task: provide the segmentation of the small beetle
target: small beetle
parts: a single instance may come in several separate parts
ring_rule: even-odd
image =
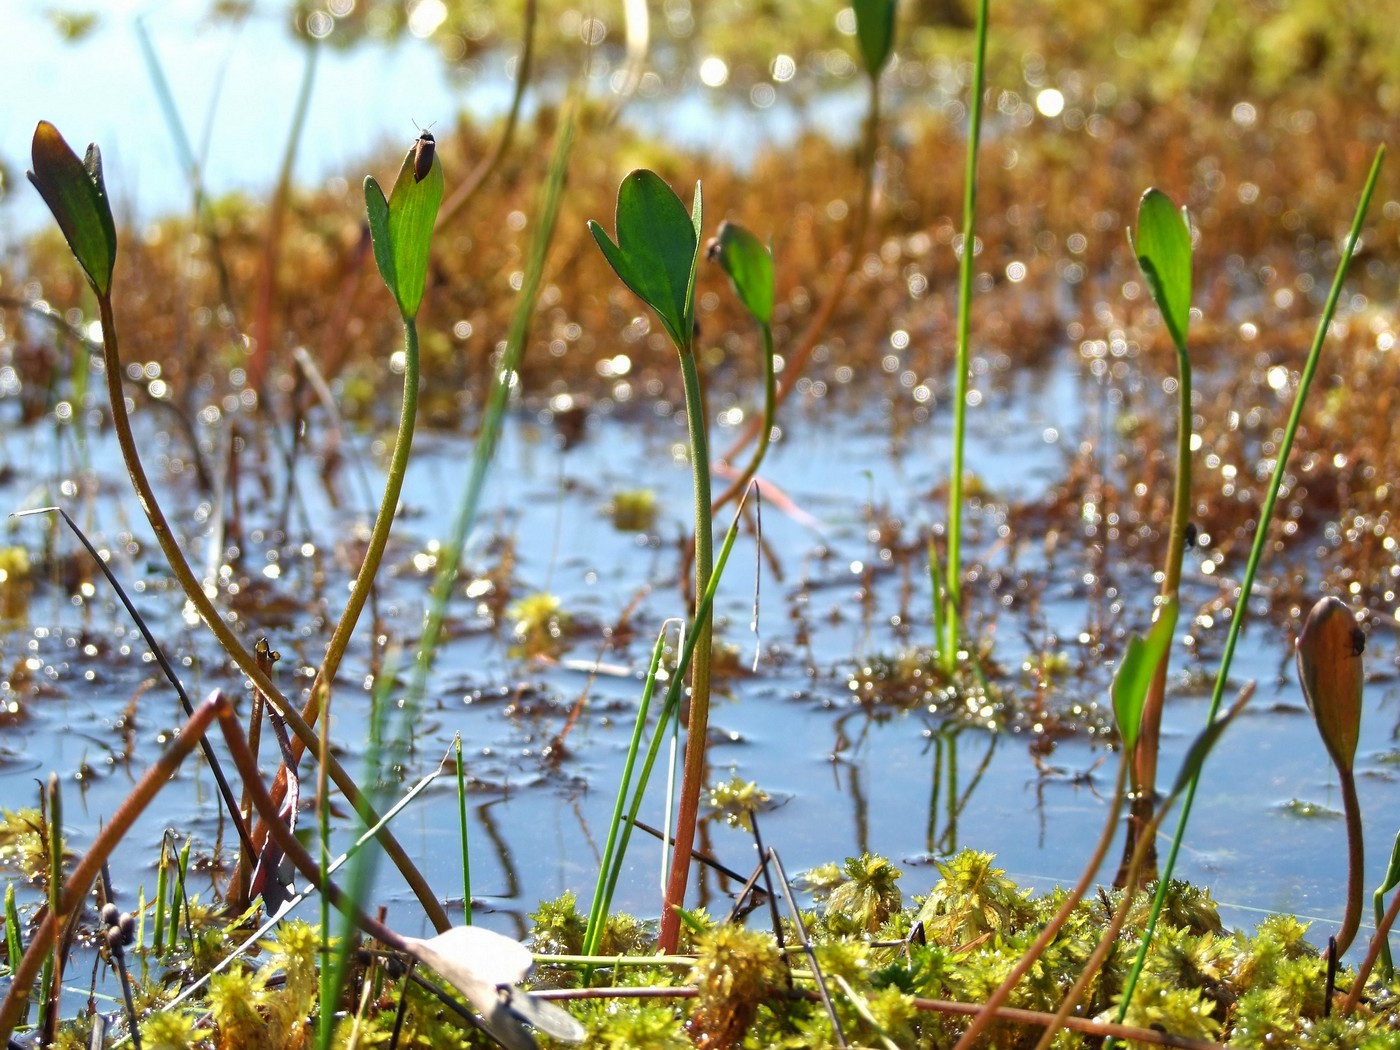
[[[1351,628],[1351,643],[1354,656],[1359,657],[1364,653],[1366,645],[1366,636],[1363,630],[1358,626]]]
[[[429,173],[433,164],[435,152],[435,138],[428,129],[421,129],[420,134],[413,147],[413,169],[415,182],[421,182]]]

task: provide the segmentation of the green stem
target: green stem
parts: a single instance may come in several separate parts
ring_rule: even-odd
[[[959,645],[959,620],[962,608],[961,581],[961,548],[966,410],[970,370],[970,315],[975,261],[977,176],[985,78],[985,59],[987,35],[988,0],[979,0],[963,206],[962,251],[959,268],[959,299],[954,393],[953,452],[949,492],[947,563],[944,579],[944,636],[940,641],[942,667],[948,673],[956,667]],[[933,601],[939,601],[941,596],[934,594]]]
[[[315,731],[278,688],[221,615],[195,575],[178,544],[145,473],[134,438],[122,385],[122,369],[116,327],[110,296],[98,296],[103,336],[104,369],[115,433],[134,490],[169,567],[194,609],[230,658],[283,715],[302,749],[318,744]],[[420,872],[387,828],[381,830],[380,842],[404,876],[435,926],[441,930],[451,926],[443,909]],[[369,826],[378,823],[377,815],[334,755],[327,759],[328,772],[345,797]],[[413,370],[417,371],[415,335]]]
[[[690,706],[672,866],[665,896],[658,948],[666,954],[675,952],[680,930],[679,908],[684,905],[701,790],[704,782],[710,691],[712,616],[707,608],[702,617],[700,606],[709,585],[713,567],[712,517],[709,462],[703,396],[692,346],[685,346],[680,353],[690,439],[694,494],[696,556],[695,560],[696,646],[692,668]]]
[[[614,862],[618,849],[619,830],[624,827],[623,812],[631,786],[637,756],[639,752],[661,661],[665,651],[666,628],[664,624],[653,649],[652,657],[625,762],[606,841],[583,944],[584,955],[593,955],[597,953],[611,896]]]
[[[623,825],[600,912],[599,927],[605,922],[629,842],[651,773],[667,735],[664,730],[671,720],[680,701],[683,679],[692,664],[701,635],[695,623],[709,619],[718,583],[723,574],[737,537],[743,507],[741,503],[721,545],[710,582],[697,607],[695,619],[686,633],[683,646],[657,722],[657,729],[649,745],[626,821]]]
[[[418,334],[414,318],[404,318],[405,368],[400,423],[389,465],[383,495],[363,560],[344,611],[327,646],[327,651],[312,687],[310,700],[302,713],[307,723],[314,725],[320,714],[322,703],[328,703],[331,687],[360,615],[367,601],[379,569],[401,493],[410,454],[417,411],[420,374]],[[294,741],[293,752],[299,756],[299,750]]]
[[[1345,816],[1348,847],[1348,873],[1346,907],[1341,927],[1336,937],[1336,956],[1340,960],[1352,944],[1360,924],[1364,891],[1364,835],[1359,801],[1356,790],[1354,773],[1351,768],[1338,768]]]
[[[1193,410],[1191,402],[1192,374],[1186,346],[1176,346],[1179,374],[1177,462],[1168,546],[1160,595],[1159,607],[1178,595],[1186,544],[1186,534],[1191,504]],[[1161,722],[1169,660],[1169,650],[1158,663],[1144,700],[1138,738],[1133,755],[1132,788],[1135,802],[1124,849],[1125,867],[1135,845],[1136,833],[1142,828],[1154,805]],[[1155,872],[1155,850],[1150,845],[1146,863],[1149,880]]]
[[[1338,303],[1343,282],[1360,238],[1361,228],[1377,182],[1386,151],[1383,144],[1377,150],[1348,234],[1299,384],[1261,512],[1250,553],[1240,585],[1206,719],[1207,726],[1213,724],[1222,701],[1236,644],[1246,616],[1254,582],[1268,539],[1268,533],[1307,395],[1319,364],[1322,348]],[[1197,774],[1190,779],[1182,799],[1181,810],[1165,864],[1162,868],[1148,923],[1136,958],[1126,980],[1117,1016],[1119,1022],[1126,1014],[1160,914],[1189,819],[1199,778]],[[1113,1044],[1111,1038],[1105,1045],[1107,1050]]]

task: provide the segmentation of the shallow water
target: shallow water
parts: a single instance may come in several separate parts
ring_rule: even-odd
[[[764,544],[758,638],[751,631],[756,573],[752,537],[740,538],[717,605],[718,637],[735,647],[737,667],[712,710],[711,781],[754,780],[775,799],[760,827],[791,873],[870,849],[905,869],[904,892],[924,893],[937,877],[932,861],[961,846],[990,850],[1020,883],[1040,890],[1075,879],[1104,822],[1118,755],[1087,729],[1054,738],[1037,730],[1022,662],[1045,648],[1068,658],[1045,703],[1067,725],[1098,726],[1111,668],[1097,647],[1106,607],[1118,629],[1142,625],[1154,589],[1150,568],[1128,561],[1102,569],[1091,541],[1063,539],[1052,553],[1037,535],[1018,535],[1004,503],[1034,502],[1064,475],[1070,449],[1101,436],[1096,382],[1068,358],[1049,370],[986,380],[967,452],[986,492],[969,526],[971,620],[992,643],[1013,712],[996,731],[927,711],[855,704],[850,679],[873,660],[930,644],[928,589],[917,538],[944,513],[930,492],[947,474],[947,419],[936,404],[930,421],[892,426],[915,408],[908,390],[869,398],[832,393],[789,408],[765,469]],[[546,413],[519,408],[509,419],[425,706],[411,727],[412,752],[398,791],[434,766],[461,733],[472,783],[469,818],[473,897],[491,925],[521,933],[536,902],[570,889],[589,900],[651,643],[662,621],[684,611],[674,582],[690,499],[682,418],[607,407],[590,415],[584,438],[566,451]],[[33,804],[36,780],[54,769],[65,779],[65,829],[75,849],[86,845],[181,718],[173,696],[100,579],[85,600],[41,566],[24,622],[8,622],[0,636],[5,701],[19,707],[0,744],[0,795],[10,807]],[[1282,808],[1291,798],[1341,810],[1334,774],[1305,712],[1283,634],[1259,619],[1244,635],[1230,682],[1258,681],[1259,693],[1207,765],[1177,874],[1210,885],[1230,924],[1246,927],[1276,908],[1314,918],[1319,944],[1340,917],[1345,845],[1341,817],[1301,819]],[[309,570],[326,572],[326,605],[338,613],[347,568],[339,550],[368,523],[350,470],[323,484],[317,459],[304,460],[297,477],[302,504],[270,579],[257,530],[276,519],[278,484],[241,483],[244,572],[268,590],[239,604],[247,638],[266,632],[284,657],[278,671],[287,689],[321,651]],[[8,511],[61,499],[94,538],[117,547],[148,533],[107,438],[90,433],[84,450],[69,429],[5,429],[0,504]],[[420,432],[379,593],[379,630],[393,650],[415,634],[431,578],[431,542],[447,536],[472,446],[457,434]],[[1400,791],[1392,771],[1396,651],[1378,636],[1366,656],[1373,671],[1357,768],[1371,842],[1366,886],[1380,881]],[[223,837],[211,777],[190,761],[112,862],[123,904],[152,889],[161,830],[194,834],[197,854]],[[135,559],[118,552],[112,562],[196,695],[232,686],[203,632],[179,620],[180,601],[148,543]],[[461,902],[456,790],[445,776],[398,818],[394,829],[441,896]],[[1168,783],[1204,716],[1223,628],[1188,627],[1196,644],[1176,647],[1160,774]],[[514,657],[508,630],[485,606],[501,591],[555,593],[579,629],[553,660]],[[363,750],[371,669],[366,618],[340,674],[333,731],[353,771]],[[174,519],[203,519],[178,439],[148,432],[142,446]],[[654,916],[659,906],[656,842],[636,836],[616,907]],[[649,534],[617,531],[605,509],[617,490],[653,488],[661,511]],[[703,844],[730,867],[747,872],[755,853],[747,834],[713,824]],[[382,864],[378,895],[407,933],[423,921],[395,875]],[[7,542],[26,545],[40,566],[46,526],[34,518],[9,523]],[[1204,605],[1227,585],[1187,566],[1186,609]],[[588,698],[556,764],[545,753],[582,695]],[[731,889],[706,876],[696,898],[722,912]],[[663,825],[662,784],[655,779],[642,818]],[[603,632],[627,620],[636,631],[629,644],[607,648]],[[208,563],[206,530],[187,540],[196,565]],[[77,549],[65,532],[52,539],[60,554]],[[716,427],[714,446],[727,445],[732,428]]]

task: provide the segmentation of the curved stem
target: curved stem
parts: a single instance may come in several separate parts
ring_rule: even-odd
[[[691,693],[682,782],[672,864],[664,902],[658,946],[663,953],[674,953],[679,936],[680,918],[677,909],[683,906],[688,880],[701,789],[704,781],[710,690],[712,616],[709,608],[701,609],[702,600],[708,588],[713,565],[712,515],[709,464],[704,404],[698,371],[692,349],[686,346],[680,354],[687,409],[695,500],[695,589],[697,642],[692,666]]]
[[[1336,955],[1339,960],[1352,944],[1360,924],[1364,891],[1364,836],[1359,801],[1357,796],[1354,771],[1350,768],[1338,768],[1345,815],[1348,846],[1348,874],[1346,907],[1340,931],[1336,937]]]
[[[401,493],[410,454],[417,411],[420,374],[418,333],[414,319],[405,319],[405,369],[400,423],[389,465],[382,499],[360,568],[344,611],[327,646],[327,651],[312,687],[311,696],[301,714],[308,724],[315,725],[324,702],[328,705],[331,687],[360,615],[367,601],[379,569]],[[300,741],[293,741],[293,754],[300,757]]]
[[[121,383],[121,360],[110,296],[98,296],[103,335],[104,370],[116,436],[133,488],[171,571],[182,588],[188,600],[229,657],[284,716],[302,748],[316,746],[316,732],[292,705],[221,615],[189,565],[176,540],[147,477],[135,443]],[[380,841],[439,930],[451,925],[441,905],[422,875],[387,828],[380,830]],[[344,768],[332,755],[327,765],[330,776],[367,824],[377,824],[378,818]]]

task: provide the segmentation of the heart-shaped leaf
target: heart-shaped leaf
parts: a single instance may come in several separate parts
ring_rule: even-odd
[[[698,254],[701,203],[701,189],[697,182],[691,214],[687,215],[684,205],[663,179],[650,170],[638,169],[627,174],[619,185],[615,221],[617,241],[613,241],[597,222],[589,220],[589,228],[612,268],[626,285],[656,312],[676,347],[688,353],[692,340],[695,273]]]
[[[1147,190],[1140,201],[1136,234],[1129,232],[1129,238],[1150,293],[1162,314],[1170,335],[1179,353],[1185,354],[1192,290],[1192,250],[1189,224],[1184,208],[1179,212],[1166,194],[1156,188]]]
[[[742,226],[726,221],[721,224],[716,236],[707,246],[707,257],[718,262],[726,273],[745,308],[763,325],[771,324],[774,301],[774,269],[772,255],[766,246],[753,234]]]
[[[420,180],[415,174],[416,149],[410,149],[406,155],[395,183],[387,198],[373,176],[366,178],[364,188],[374,254],[382,277],[393,295],[405,320],[416,318],[425,290],[433,229],[444,192],[444,183],[440,159],[434,153],[428,173]]]
[[[1174,595],[1161,608],[1158,618],[1149,631],[1146,639],[1136,634],[1130,637],[1123,657],[1113,679],[1111,693],[1114,711],[1124,746],[1129,750],[1136,745],[1145,700],[1152,680],[1170,645],[1178,617],[1179,605]]]
[[[889,58],[893,47],[896,6],[895,0],[853,0],[852,6],[855,14],[857,39],[867,71],[872,78],[877,78]]]
[[[109,294],[117,247],[116,231],[103,179],[100,152],[95,144],[89,145],[85,161],[80,161],[53,124],[41,120],[36,127],[32,142],[33,171],[27,174],[55,217],[66,240],[97,294],[104,297]]]
[[[1304,695],[1329,754],[1340,770],[1351,770],[1359,737],[1362,704],[1364,636],[1347,605],[1336,597],[1328,596],[1318,601],[1310,612],[1297,642],[1297,668]]]

